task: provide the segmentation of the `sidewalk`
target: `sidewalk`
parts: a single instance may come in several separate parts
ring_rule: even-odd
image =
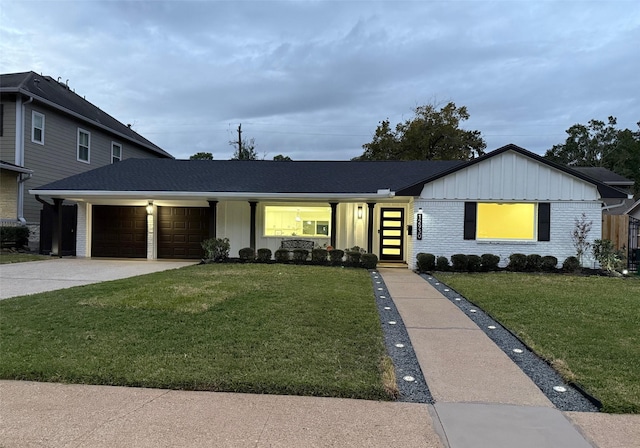
[[[380,272],[406,326],[420,365],[436,403],[432,405],[327,398],[158,390],[150,389],[8,381],[0,381],[0,445],[4,447],[303,447],[341,447],[514,448],[591,448],[631,448],[640,446],[640,416],[561,412],[557,410],[527,376],[462,312],[421,278],[408,270],[382,268]]]

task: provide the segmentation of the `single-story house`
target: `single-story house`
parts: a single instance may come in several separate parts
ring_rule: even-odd
[[[30,190],[44,200],[52,200],[58,209],[64,200],[78,203],[77,255],[87,257],[196,258],[202,257],[200,242],[209,237],[229,237],[232,257],[243,247],[278,249],[284,239],[302,239],[340,249],[359,246],[376,255],[384,262],[404,262],[413,269],[417,253],[426,252],[449,257],[455,253],[475,254],[492,253],[500,256],[504,265],[511,253],[552,255],[561,260],[576,253],[570,236],[575,222],[583,213],[593,226],[589,239],[601,238],[601,206],[604,199],[626,199],[626,193],[564,166],[553,163],[520,147],[510,144],[470,161],[246,161],[131,159],[83,173]]]

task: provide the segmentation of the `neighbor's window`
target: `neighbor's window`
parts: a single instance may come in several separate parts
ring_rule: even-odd
[[[112,142],[112,163],[114,163],[118,162],[122,160],[122,147],[119,143]]]
[[[32,129],[31,138],[32,142],[40,144],[44,144],[45,116],[38,112],[32,110]]]
[[[264,236],[295,236],[318,237],[328,237],[330,233],[329,225],[331,217],[331,208],[319,206],[306,206],[302,207],[292,206],[265,206],[265,221]]]
[[[90,132],[78,128],[77,145],[77,160],[88,163],[90,162]]]
[[[476,238],[479,240],[485,239],[506,240],[534,240],[536,237],[535,233],[536,215],[536,204],[530,203],[477,203],[477,217]]]

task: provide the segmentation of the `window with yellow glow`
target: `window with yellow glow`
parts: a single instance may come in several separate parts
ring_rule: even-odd
[[[476,239],[525,240],[535,240],[536,204],[522,203],[477,203],[477,218]]]
[[[331,207],[318,206],[265,206],[265,219],[264,236],[294,236],[317,237],[329,237],[330,233]]]

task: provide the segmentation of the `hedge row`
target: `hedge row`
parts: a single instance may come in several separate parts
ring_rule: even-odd
[[[25,226],[0,226],[0,243],[2,247],[10,247],[21,248],[28,245],[28,240],[30,232],[29,228]]]
[[[436,257],[434,254],[424,253],[419,253],[417,256],[417,268],[420,272],[439,271],[478,272],[484,272],[501,270],[498,266],[500,262],[500,257],[493,254],[474,255],[458,254],[452,255],[450,260],[443,256]],[[553,272],[557,270],[558,258],[551,256],[541,256],[537,254],[524,255],[520,253],[516,253],[509,256],[509,263],[505,269],[510,271],[519,272]],[[568,272],[574,272],[580,269],[580,263],[576,257],[572,256],[565,259],[562,266],[562,270]]]
[[[348,250],[344,251],[339,249],[328,250],[324,248],[315,248],[310,251],[306,249],[279,249],[274,252],[274,262],[283,263],[291,262],[299,264],[310,262],[311,264],[320,265],[346,266],[353,267],[363,267],[369,269],[374,269],[378,263],[378,258],[375,254],[365,253],[359,250]],[[240,261],[251,262],[267,263],[271,261],[272,251],[267,248],[262,248],[255,251],[250,247],[239,250]],[[311,255],[311,259],[309,261],[309,255]]]

